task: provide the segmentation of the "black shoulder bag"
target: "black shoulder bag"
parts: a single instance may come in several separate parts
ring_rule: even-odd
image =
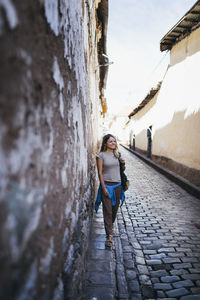
[[[125,173],[124,172],[123,165],[124,167],[125,163],[123,163],[120,161],[121,153],[119,153],[119,160],[120,168],[121,184],[124,191],[128,190],[129,185],[129,181]]]

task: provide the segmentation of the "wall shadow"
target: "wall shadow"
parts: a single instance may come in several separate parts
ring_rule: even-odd
[[[185,118],[185,110],[174,113],[173,118],[171,122],[165,126],[155,131],[153,138],[153,155],[152,159],[159,163],[188,180],[195,185],[200,186],[200,172],[199,168],[200,148],[200,110],[197,112],[192,114]],[[156,154],[155,150],[160,148],[160,144],[164,142],[169,150],[169,157],[172,153],[172,158],[167,157],[164,155],[154,155]],[[188,161],[188,165],[192,160],[193,166],[191,167],[187,166],[186,164],[178,162],[178,158]]]

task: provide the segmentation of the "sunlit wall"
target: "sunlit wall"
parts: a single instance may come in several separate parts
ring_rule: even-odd
[[[136,136],[136,147],[146,151],[147,143],[146,131],[148,127],[152,125],[152,154],[169,158],[188,167],[200,170],[200,85],[199,81],[200,75],[200,29],[197,29],[173,47],[170,54],[170,66],[165,77],[158,95],[153,98],[150,103],[145,106],[141,111],[134,116],[131,127]]]

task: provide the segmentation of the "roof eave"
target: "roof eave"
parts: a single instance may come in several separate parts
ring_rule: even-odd
[[[160,50],[162,51],[171,50],[174,44],[175,44],[189,34],[190,34],[190,32],[194,30],[200,26],[200,0],[198,0],[186,14],[177,22],[161,40],[160,43]],[[194,16],[196,17],[194,19],[193,15]]]
[[[158,84],[156,88],[152,88],[142,102],[128,115],[129,119],[133,116],[149,103],[153,98],[159,91],[162,83],[162,81],[158,82]]]

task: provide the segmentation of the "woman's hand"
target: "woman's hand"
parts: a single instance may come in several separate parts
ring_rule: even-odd
[[[125,164],[125,160],[121,157],[120,158],[120,162]]]
[[[123,172],[126,168],[125,165],[125,161],[121,156],[120,159],[121,164],[122,162],[122,166]]]
[[[103,192],[106,197],[110,196],[109,195],[109,193],[107,189],[105,188],[103,188]]]

